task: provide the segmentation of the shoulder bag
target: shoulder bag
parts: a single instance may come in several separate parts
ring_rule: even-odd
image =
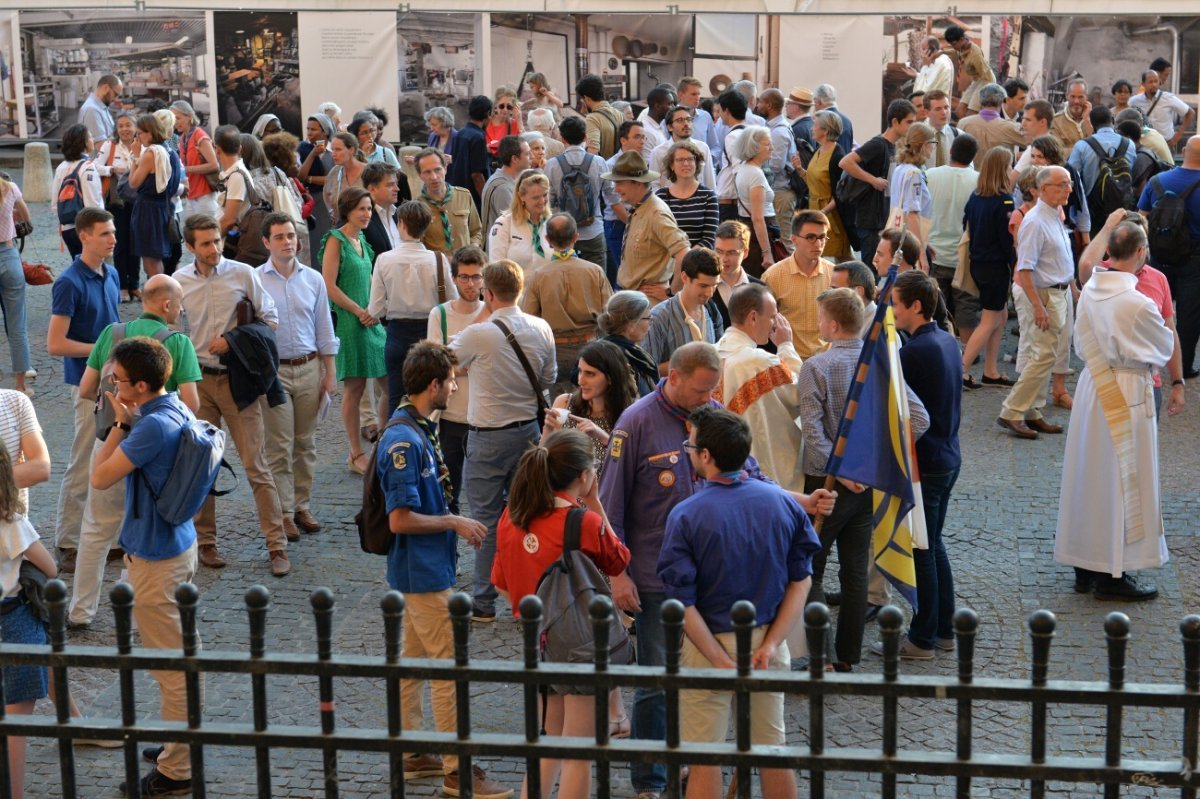
[[[551,405],[548,391],[542,387],[531,365],[512,331],[499,318],[490,320],[503,332],[509,344],[513,349],[525,372],[533,390],[537,405],[537,420],[539,427],[543,426],[546,413]]]

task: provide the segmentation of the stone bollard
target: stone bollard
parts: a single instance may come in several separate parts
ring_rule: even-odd
[[[22,194],[25,202],[50,202],[51,196],[53,171],[51,165],[49,147],[45,142],[30,142],[24,146],[24,161]]]

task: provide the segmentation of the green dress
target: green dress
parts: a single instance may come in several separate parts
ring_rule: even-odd
[[[338,381],[348,378],[380,378],[386,375],[384,353],[386,334],[381,324],[364,328],[358,317],[330,302],[336,317],[335,331],[341,343],[335,359]],[[363,254],[358,253],[345,235],[338,229],[333,229],[323,236],[316,263],[322,263],[326,243],[331,235],[341,242],[341,257],[336,285],[358,305],[365,308],[369,299],[373,252],[360,231],[358,239]]]

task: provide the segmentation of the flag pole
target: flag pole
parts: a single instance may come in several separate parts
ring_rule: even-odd
[[[877,313],[869,333],[864,342],[863,350],[857,368],[854,383],[851,387],[841,421],[838,427],[838,435],[830,459],[830,463],[843,457],[850,428],[856,416],[862,389],[868,374],[874,351],[883,328],[883,320],[887,307],[891,302],[891,293],[903,254],[901,246],[897,248],[877,300]],[[834,490],[837,478],[827,466],[823,489],[830,491]],[[814,528],[819,533],[822,529],[825,516],[817,514],[814,520]]]

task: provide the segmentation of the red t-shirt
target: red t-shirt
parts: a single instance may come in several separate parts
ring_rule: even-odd
[[[498,147],[500,139],[507,135],[517,135],[521,133],[519,126],[513,119],[505,123],[489,122],[485,129],[485,135],[488,152],[495,156],[498,152]]]
[[[512,522],[507,507],[498,523],[496,552],[491,577],[492,584],[498,589],[508,592],[512,604],[514,616],[518,616],[519,603],[525,596],[536,593],[538,583],[546,570],[562,553],[563,538],[568,508],[564,506],[535,519],[527,530],[520,529]],[[625,570],[630,560],[630,550],[610,531],[602,531],[603,519],[597,512],[587,510],[582,522],[580,550],[589,556],[602,572],[610,576],[616,576]]]
[[[193,126],[185,136],[181,137],[179,142],[180,154],[183,166],[199,166],[205,163],[199,148],[201,143],[210,136],[198,126]],[[213,191],[205,175],[201,174],[186,174],[188,190],[187,195],[188,200],[196,200]]]

